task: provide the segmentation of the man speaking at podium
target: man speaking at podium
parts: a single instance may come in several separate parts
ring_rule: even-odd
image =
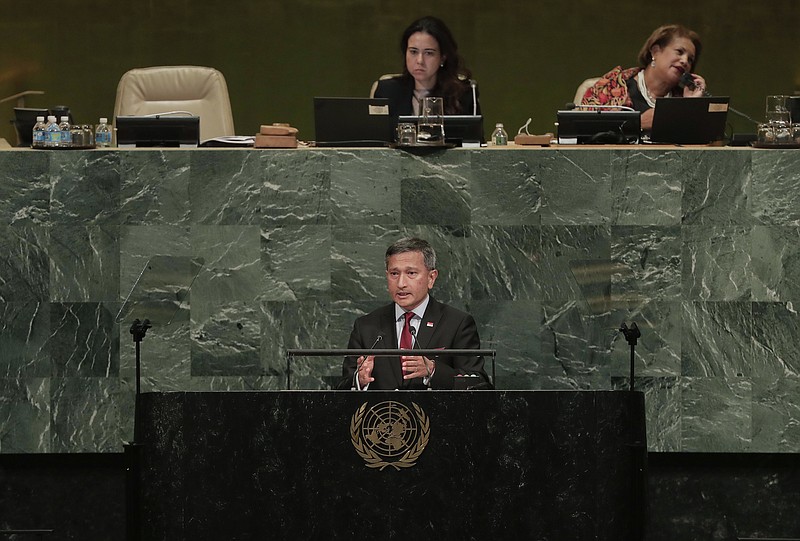
[[[404,238],[389,246],[385,255],[387,286],[393,302],[357,319],[349,340],[348,349],[442,349],[480,349],[480,341],[475,321],[471,315],[435,300],[429,294],[438,276],[435,251],[427,241],[417,238]],[[443,354],[434,359],[422,356],[384,357],[367,356],[345,358],[343,366],[343,379],[338,388],[364,390],[423,389],[454,389],[454,376],[461,374],[477,375],[479,384],[488,382],[482,357],[470,356],[448,356]]]

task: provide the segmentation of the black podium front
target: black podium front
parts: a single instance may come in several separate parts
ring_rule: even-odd
[[[643,511],[645,436],[643,395],[629,392],[511,391],[434,391],[406,392],[286,391],[282,392],[202,392],[148,393],[141,396],[141,435],[140,502],[142,538],[150,540],[349,539],[446,539],[627,540],[640,538]]]

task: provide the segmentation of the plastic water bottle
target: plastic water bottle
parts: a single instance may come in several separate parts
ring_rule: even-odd
[[[32,148],[44,148],[45,146],[46,125],[44,116],[37,116],[35,125],[33,126],[32,135]]]
[[[95,143],[97,147],[110,147],[112,142],[112,135],[111,130],[108,125],[108,119],[105,117],[101,117],[95,131]]]
[[[45,148],[53,148],[61,146],[61,132],[55,116],[53,115],[48,115],[45,134]]]
[[[61,116],[60,120],[59,129],[61,133],[60,138],[60,147],[67,147],[71,146],[71,128],[68,116]]]
[[[492,135],[492,141],[495,146],[504,146],[508,144],[508,135],[504,128],[502,123],[497,123],[494,131]]]

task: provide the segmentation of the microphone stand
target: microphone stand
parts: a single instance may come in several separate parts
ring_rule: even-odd
[[[143,320],[136,318],[130,328],[130,333],[133,337],[135,345],[135,393],[133,441],[127,443],[124,447],[126,456],[127,489],[126,524],[126,538],[130,541],[141,539],[140,516],[140,482],[139,478],[140,452],[141,445],[139,441],[141,426],[140,416],[141,408],[140,404],[141,388],[141,354],[140,345],[145,336],[148,329],[153,328],[149,319]]]
[[[635,348],[638,338],[641,337],[641,333],[638,328],[635,322],[632,322],[630,329],[623,321],[620,327],[619,331],[623,333],[623,335],[630,346],[630,381],[629,390],[634,391],[634,370]]]
[[[645,518],[647,509],[647,499],[645,478],[647,466],[647,452],[645,443],[637,440],[632,442],[629,446],[631,450],[632,458],[633,482],[631,486],[631,507],[634,511],[633,535],[632,539],[640,540],[644,539]],[[630,346],[630,383],[629,389],[632,394],[634,390],[634,369],[635,347],[641,333],[634,321],[629,328],[623,321],[619,330],[623,335]],[[632,401],[636,399],[635,395],[629,394]],[[637,502],[641,507],[637,511]]]

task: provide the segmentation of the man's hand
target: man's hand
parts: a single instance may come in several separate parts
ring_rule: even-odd
[[[358,373],[358,379],[360,387],[363,388],[373,381],[372,373],[374,365],[375,356],[370,356],[366,357],[362,356],[357,359]]]
[[[411,379],[423,377],[429,377],[433,372],[435,365],[434,361],[421,356],[401,356],[404,379]]]

